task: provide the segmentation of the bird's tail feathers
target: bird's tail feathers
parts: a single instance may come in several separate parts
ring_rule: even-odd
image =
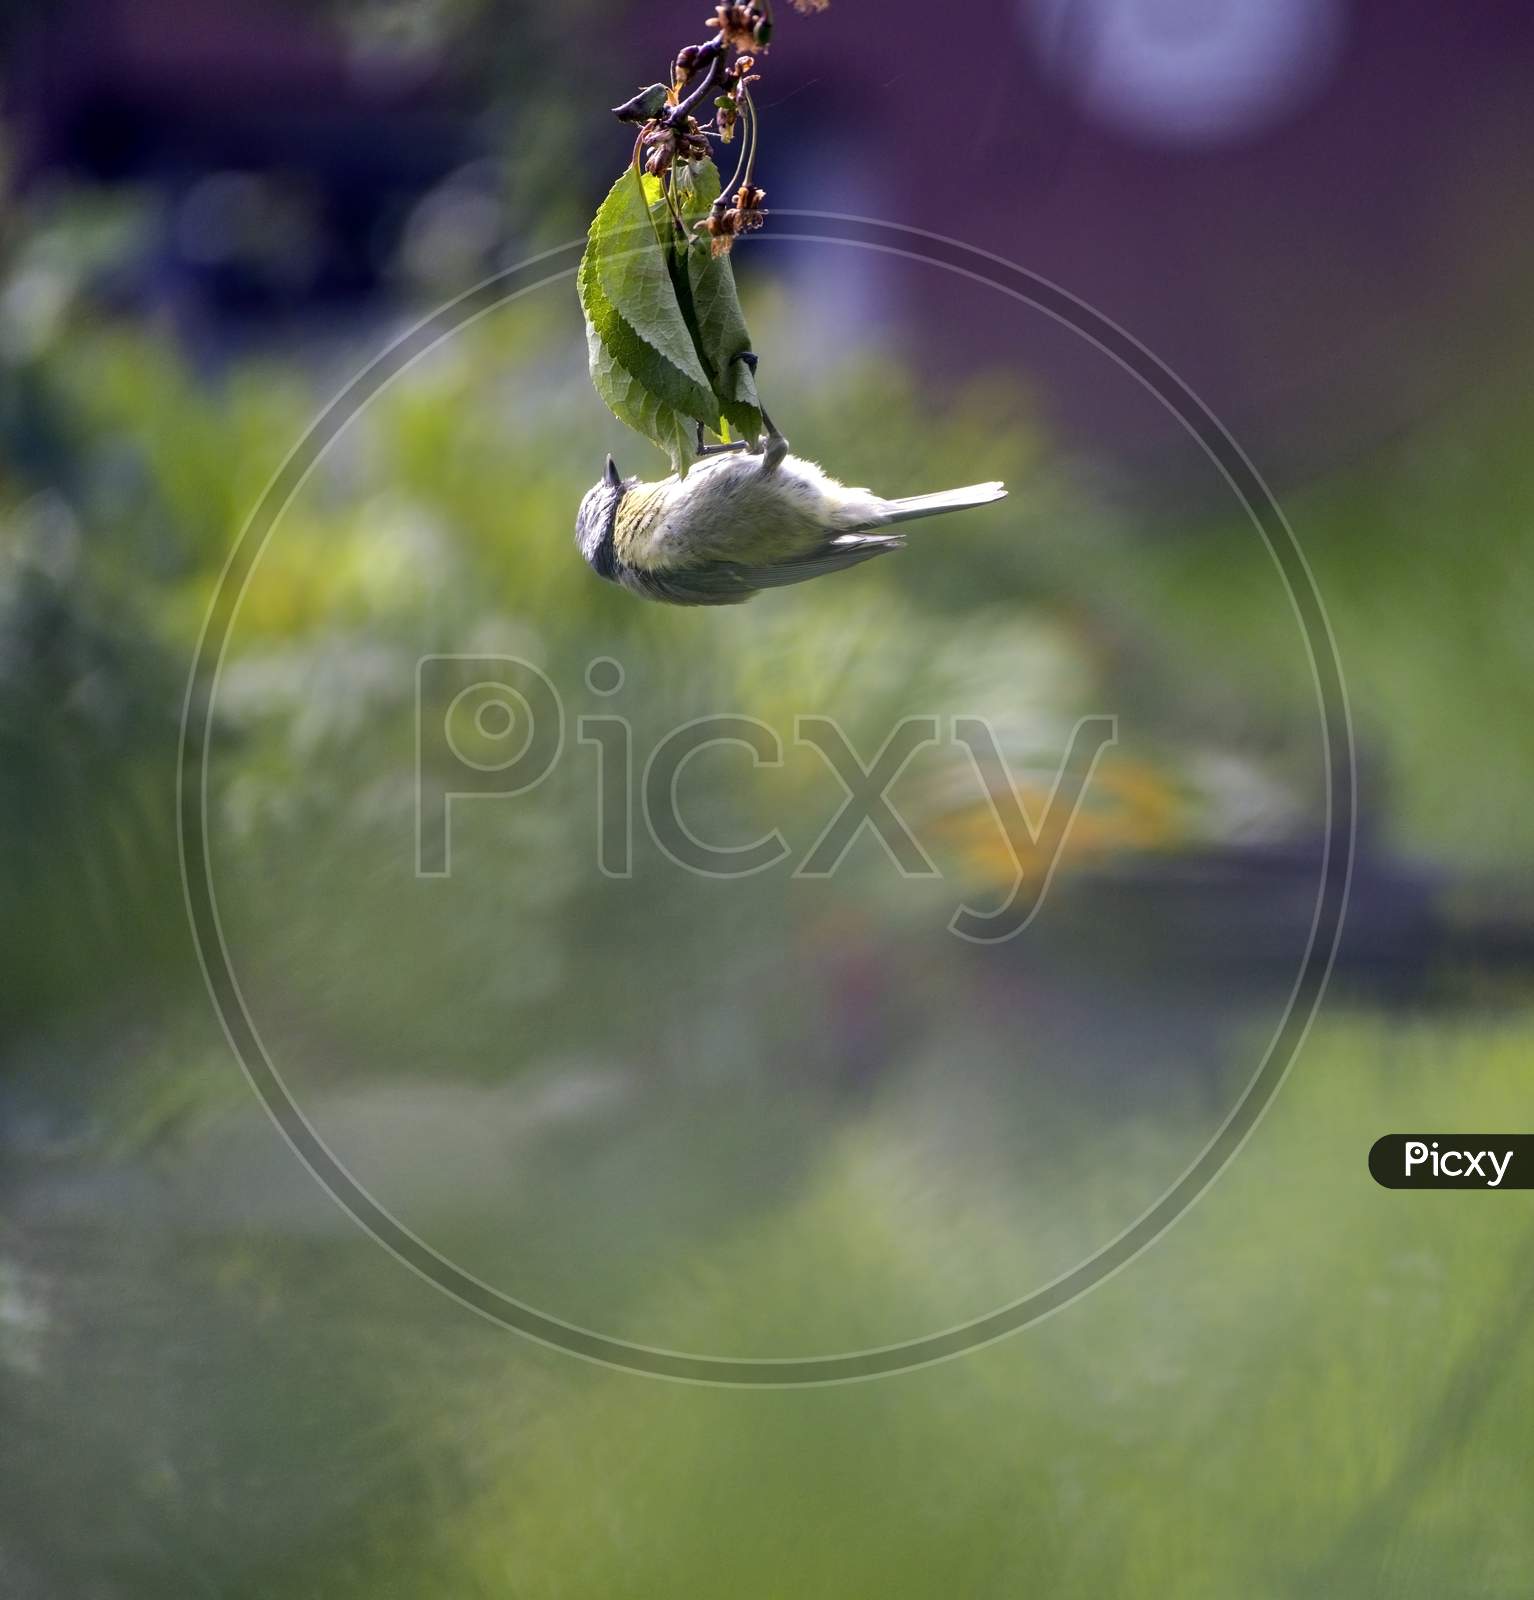
[[[891,501],[887,521],[897,523],[993,503],[1006,497],[1007,491],[1004,484],[998,480],[950,490]]]

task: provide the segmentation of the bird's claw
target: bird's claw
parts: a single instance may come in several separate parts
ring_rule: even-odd
[[[750,446],[748,440],[725,441],[715,445],[705,444],[705,427],[700,422],[697,426],[696,456],[701,459],[748,450]]]

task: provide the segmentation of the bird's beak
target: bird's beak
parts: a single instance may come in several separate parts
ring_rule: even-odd
[[[613,457],[609,455],[606,462],[605,475],[605,483],[610,487],[616,488],[621,487],[622,479]]]

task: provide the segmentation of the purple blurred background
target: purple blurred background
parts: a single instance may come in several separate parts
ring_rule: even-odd
[[[1534,240],[1522,172],[1534,132],[1534,11],[1489,0],[1405,10],[1384,0],[1021,0],[958,10],[913,0],[838,0],[822,15],[784,14],[761,93],[769,206],[857,213],[951,235],[1048,276],[1125,326],[1188,380],[1282,481],[1327,470],[1445,404],[1520,343],[1527,319],[1521,296]],[[375,310],[402,289],[445,287],[581,227],[626,142],[598,111],[664,70],[673,49],[706,33],[701,4],[536,6],[358,5],[315,10],[259,0],[208,7],[188,0],[70,0],[9,13],[8,79],[15,180],[34,192],[64,174],[151,189],[159,198],[157,240],[118,292],[168,307],[194,342],[270,336],[274,319]],[[931,369],[982,370],[991,356],[991,305],[981,292],[947,302],[939,325],[923,322],[922,275],[865,257],[827,299],[847,336],[866,323]],[[1020,352],[1046,411],[1068,436],[1154,459],[1159,424],[1128,389],[1083,379],[1079,346],[1040,327]]]

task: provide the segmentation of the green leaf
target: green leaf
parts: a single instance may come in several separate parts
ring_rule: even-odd
[[[577,280],[586,318],[591,376],[599,395],[621,421],[648,437],[667,454],[678,474],[685,474],[693,457],[697,423],[720,434],[727,427],[756,444],[763,430],[753,375],[735,356],[751,347],[727,258],[713,259],[707,240],[694,232],[692,224],[706,215],[719,191],[719,176],[711,161],[691,166],[677,196],[689,233],[679,241],[659,180],[630,169],[616,182],[594,220]]]
[[[693,457],[695,439],[694,386],[636,333],[605,298],[593,268],[583,261],[578,280],[587,322],[589,370],[597,392],[619,420],[651,440],[667,454],[677,474],[685,474]]]
[[[696,421],[660,399],[624,365],[593,327],[588,326],[589,364],[595,387],[618,419],[655,443],[669,457],[674,473],[685,475],[695,455]]]
[[[667,85],[658,83],[640,90],[636,95],[622,105],[613,108],[613,114],[623,121],[642,123],[660,116],[668,104],[669,92]]]
[[[646,436],[668,455],[677,474],[685,474],[693,459],[696,425],[716,426],[720,408],[678,304],[670,268],[670,249],[662,244],[653,207],[665,208],[658,181],[629,169],[619,178],[594,219],[577,278],[587,323],[590,372],[598,393],[621,421]]]
[[[607,302],[637,334],[695,388],[698,420],[704,420],[715,411],[710,399],[711,387],[677,300],[669,268],[669,250],[661,245],[654,208],[658,203],[663,220],[665,209],[658,180],[629,171],[620,178],[597,214],[588,247],[597,282]]]

